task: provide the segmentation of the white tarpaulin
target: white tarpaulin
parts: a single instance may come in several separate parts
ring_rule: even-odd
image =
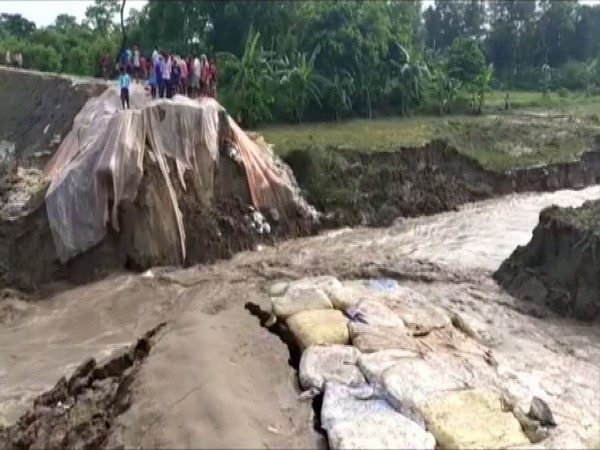
[[[135,200],[143,174],[143,162],[147,151],[151,152],[163,175],[178,225],[182,262],[185,257],[185,232],[177,198],[169,174],[168,157],[174,161],[178,180],[184,190],[192,188],[203,203],[210,202],[213,192],[213,171],[219,157],[219,117],[222,107],[213,99],[192,100],[181,95],[169,100],[148,100],[142,86],[135,85],[130,88],[131,110],[120,110],[120,101],[116,88],[110,88],[99,97],[89,100],[74,120],[73,128],[44,170],[51,182],[46,198],[46,207],[59,259],[64,262],[96,245],[105,237],[109,220],[115,230],[119,230],[117,212],[121,202]],[[296,192],[290,174],[275,163],[270,150],[264,143],[251,139],[227,116],[230,141],[237,147],[248,177],[248,187],[255,207],[279,207],[296,199]],[[194,186],[185,186],[183,173],[192,170]]]

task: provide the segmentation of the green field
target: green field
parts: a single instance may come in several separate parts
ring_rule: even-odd
[[[365,150],[374,151],[422,145],[436,138],[445,139],[461,151],[476,158],[485,166],[501,170],[516,166],[556,162],[572,159],[591,146],[595,135],[600,133],[600,97],[588,97],[571,94],[567,97],[552,96],[550,100],[543,100],[539,92],[511,92],[511,111],[504,113],[504,92],[497,91],[490,94],[485,113],[481,116],[461,115],[440,117],[434,116],[419,116],[407,118],[389,117],[370,120],[356,119],[339,122],[309,123],[298,125],[277,125],[265,126],[259,130],[278,154],[284,155],[291,149],[312,148],[316,150],[329,147],[353,150]]]

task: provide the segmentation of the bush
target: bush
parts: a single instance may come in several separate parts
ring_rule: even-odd
[[[557,95],[562,98],[565,98],[569,96],[569,90],[563,87],[564,88],[559,88],[557,91]]]
[[[559,71],[558,81],[557,86],[571,90],[584,90],[587,86],[588,72],[585,64],[580,62],[572,61],[568,61]]]
[[[53,72],[60,72],[62,69],[59,56],[54,48],[45,46],[41,44],[28,44],[22,48],[23,60],[23,66],[26,68],[30,68],[42,71]]]

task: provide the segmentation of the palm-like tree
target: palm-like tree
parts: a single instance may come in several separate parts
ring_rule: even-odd
[[[310,100],[314,101],[321,107],[322,86],[326,85],[326,79],[318,74],[315,70],[315,60],[320,50],[320,46],[318,44],[308,58],[306,54],[301,52],[297,53],[291,62],[288,57],[284,58],[283,63],[282,75],[280,79],[280,84],[287,87],[288,104],[293,118],[297,123],[301,123],[304,111]]]
[[[240,58],[230,53],[222,52],[217,55],[226,71],[230,71],[234,75],[230,87],[230,92],[234,93],[233,104],[240,116],[244,126],[253,127],[263,120],[271,119],[271,106],[274,102],[272,85],[275,63],[272,57],[259,46],[260,33],[251,28],[248,34],[243,54]]]
[[[336,121],[340,120],[342,111],[348,111],[352,109],[352,105],[351,96],[354,92],[354,80],[351,74],[347,70],[343,69],[339,70],[336,68],[332,77],[328,82],[328,99],[334,111],[334,117]]]
[[[429,69],[426,64],[418,61],[412,61],[409,53],[403,46],[398,46],[400,57],[391,61],[394,69],[392,75],[393,79],[399,86],[401,90],[401,96],[402,100],[401,111],[403,115],[407,114],[412,103],[419,103],[425,89],[426,81],[430,79],[431,75]]]
[[[442,67],[436,67],[433,72],[432,77],[432,85],[438,105],[438,111],[439,115],[443,115],[449,112],[450,103],[458,94],[461,85],[460,81],[455,79],[448,75],[446,70]]]
[[[494,67],[493,64],[489,64],[483,71],[483,72],[476,77],[475,84],[477,87],[478,102],[477,111],[478,114],[481,114],[484,105],[485,99],[486,94],[490,91],[490,83],[492,79]]]

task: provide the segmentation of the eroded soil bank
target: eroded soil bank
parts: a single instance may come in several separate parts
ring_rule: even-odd
[[[74,118],[88,99],[99,95],[107,88],[107,84],[101,81],[92,79],[79,79],[29,71],[9,69],[2,67],[0,71],[0,103],[2,107],[0,111],[0,174],[7,169],[14,169],[18,165],[39,167],[46,161],[49,154],[55,150],[58,142],[71,130]]]
[[[464,155],[443,141],[438,140],[421,147],[399,149],[395,151],[353,151],[308,149],[291,151],[284,158],[292,169],[309,202],[328,215],[331,226],[358,225],[387,226],[397,217],[411,217],[434,214],[455,209],[462,204],[516,192],[539,192],[563,189],[577,189],[597,183],[600,178],[600,153],[593,151],[584,153],[580,160],[543,166],[517,168],[506,172],[497,172],[486,169],[476,160]]]
[[[513,295],[527,302],[546,304],[562,315],[573,316],[582,320],[594,320],[600,315],[600,266],[597,259],[600,254],[600,201],[590,201],[578,208],[567,208],[551,207],[542,211],[530,242],[526,245],[518,247],[494,275],[495,279]]]

